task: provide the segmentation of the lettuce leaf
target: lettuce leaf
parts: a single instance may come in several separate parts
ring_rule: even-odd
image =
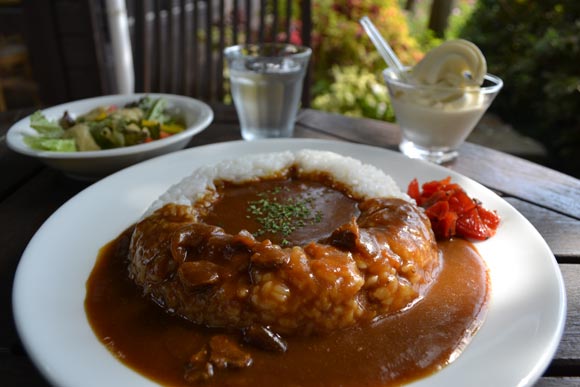
[[[62,136],[64,132],[63,128],[56,122],[50,121],[43,115],[41,111],[36,111],[31,117],[30,122],[30,126],[38,132],[42,137],[51,138],[58,138]]]
[[[151,121],[155,121],[163,123],[165,119],[164,112],[166,106],[166,102],[164,98],[160,98],[155,100],[149,110],[145,116],[145,119]]]
[[[28,146],[34,149],[46,151],[67,152],[76,152],[76,147],[74,139],[60,139],[44,137],[30,136],[25,136],[24,141]]]

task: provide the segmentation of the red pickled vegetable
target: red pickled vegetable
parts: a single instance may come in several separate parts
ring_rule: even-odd
[[[418,201],[420,197],[420,191],[419,184],[417,180],[418,179],[413,179],[410,183],[407,191],[408,195],[416,201]]]
[[[438,239],[448,239],[456,236],[476,240],[485,240],[496,234],[500,219],[496,212],[487,209],[476,199],[470,198],[460,185],[451,182],[451,176],[441,180],[429,181],[420,186],[416,178],[409,183],[407,194],[414,199],[419,206],[425,209],[425,213],[430,219],[433,231]]]
[[[493,235],[489,230],[489,229],[481,219],[478,212],[477,208],[473,208],[466,212],[459,217],[456,224],[456,231],[458,235],[461,235],[467,238],[478,240],[483,240],[487,239]]]
[[[481,219],[489,228],[496,229],[498,228],[500,222],[500,218],[499,217],[496,213],[491,211],[484,208],[480,205],[478,205],[478,212]]]

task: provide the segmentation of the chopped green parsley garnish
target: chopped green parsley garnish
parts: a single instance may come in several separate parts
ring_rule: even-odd
[[[280,199],[274,196],[285,190],[286,192],[288,188],[275,187],[274,189],[258,194],[259,199],[248,203],[247,211],[249,214],[246,218],[252,218],[260,224],[260,229],[253,234],[258,237],[267,233],[274,234],[279,234],[286,238],[299,228],[321,222],[322,220],[322,214],[319,210],[314,212],[314,199],[310,197],[295,199],[290,198],[284,199]],[[291,244],[285,239],[283,239],[284,245]]]

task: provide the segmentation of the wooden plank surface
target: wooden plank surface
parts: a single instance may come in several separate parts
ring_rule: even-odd
[[[541,378],[535,386],[538,387],[576,387],[580,386],[580,378],[569,378],[565,377],[563,378],[549,377]]]
[[[45,168],[37,175],[0,202],[0,310],[11,310],[11,288],[15,271],[19,260],[26,246],[37,230],[52,213],[73,196],[89,185],[88,184],[69,179],[59,172]],[[11,313],[0,313],[0,349],[10,348],[10,343],[16,336],[12,326]]]
[[[50,387],[50,385],[33,365],[28,357],[24,353],[19,355],[0,353],[0,380],[4,387]]]
[[[556,365],[571,366],[576,367],[575,371],[575,375],[580,376],[579,350],[580,350],[580,264],[560,264],[559,266],[563,276],[567,295],[567,315],[565,328],[563,337],[555,356],[554,361]]]
[[[15,193],[0,203],[0,257],[4,257],[0,262],[0,304],[3,310],[11,305],[9,297],[12,277],[18,260],[29,240],[44,221],[67,200],[89,185],[69,179],[55,171],[45,169],[31,182],[23,186]],[[565,280],[568,297],[568,315],[565,332],[554,360],[554,365],[565,368],[569,366],[571,359],[577,364],[578,352],[580,345],[580,291],[578,285],[580,281],[580,265],[570,264],[560,265]],[[27,382],[22,385],[40,386],[46,384],[34,369],[21,348],[10,314],[3,314],[0,318],[0,355],[5,357],[3,364],[17,366],[13,369],[8,367],[6,374]],[[541,379],[537,386],[554,386],[558,378],[550,377]],[[561,385],[568,386],[579,379],[571,378]],[[39,190],[46,191],[47,195],[38,195]],[[553,368],[547,372],[560,372]],[[23,368],[32,371],[23,373]]]
[[[562,213],[580,220],[580,180],[523,159],[474,144],[464,143],[460,150],[460,155],[456,161],[445,166],[474,179],[490,188],[552,210]],[[298,118],[298,123],[313,130],[332,135],[349,141],[380,146],[390,149],[395,149],[400,139],[400,134],[397,126],[389,123],[368,119],[356,119],[328,113],[323,113],[308,109],[301,112]],[[499,168],[502,173],[497,173]]]
[[[500,194],[532,223],[544,238],[557,259],[564,278],[568,300],[567,320],[564,335],[553,360],[544,377],[537,382],[538,387],[569,386],[580,386],[580,237],[580,226],[578,210],[580,182],[576,179],[508,155],[471,144],[464,145],[460,159],[449,167],[484,184]],[[0,141],[0,166],[2,173],[0,184],[0,311],[0,385],[48,386],[27,357],[18,339],[11,313],[11,289],[14,273],[22,252],[40,225],[62,204],[89,185],[69,179],[58,172],[45,168],[35,160],[14,154]],[[372,120],[360,120],[304,109],[300,114],[296,128],[296,137],[340,139],[395,149],[399,138],[398,128],[394,125]],[[214,106],[217,121],[193,139],[189,146],[196,146],[241,139],[236,117],[232,110]],[[0,120],[0,136],[7,128],[7,122]]]
[[[499,190],[507,195],[517,197],[528,202],[567,215],[580,221],[580,180],[570,176],[517,157],[473,144],[465,143],[458,159],[450,168],[468,176],[475,176],[476,180],[492,189]]]
[[[12,192],[20,185],[37,173],[43,168],[42,164],[36,159],[18,154],[9,149],[6,142],[6,134],[12,124],[29,115],[33,111],[30,109],[20,109],[0,114],[0,169],[1,173],[0,186],[0,199]]]
[[[560,263],[580,263],[580,257],[578,254],[580,247],[580,222],[573,218],[535,205],[516,198],[508,197],[503,198],[520,212],[541,234]]]

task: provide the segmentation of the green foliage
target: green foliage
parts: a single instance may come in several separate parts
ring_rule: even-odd
[[[456,6],[452,11],[452,13],[449,19],[448,27],[445,33],[445,40],[457,39],[461,33],[468,21],[471,19],[472,13],[475,8],[475,0],[460,0],[456,2]]]
[[[428,22],[431,4],[431,1],[417,1],[413,11],[405,11],[405,14],[409,27],[410,34],[417,40],[419,46],[424,53],[441,44],[442,40],[436,37],[433,31],[428,28]],[[402,2],[404,5],[405,1]]]
[[[513,1],[479,0],[471,18],[461,32],[461,36],[472,41],[480,47],[487,59],[489,72],[494,73],[504,80],[504,87],[490,108],[521,132],[538,139],[546,145],[551,154],[561,165],[553,165],[570,172],[580,171],[580,4],[577,0],[545,1],[521,0]]]
[[[440,45],[443,41],[442,39],[438,38],[432,30],[427,28],[418,29],[416,33],[412,34],[416,37],[418,43],[423,51],[425,53],[436,47]]]
[[[388,116],[391,121],[393,116],[371,107],[372,101],[366,106],[355,108],[351,105],[352,98],[345,96],[350,94],[344,90],[354,90],[355,82],[351,82],[350,77],[354,70],[349,66],[359,66],[361,75],[373,76],[375,85],[383,85],[380,74],[386,65],[359,23],[360,18],[367,15],[393,47],[404,64],[412,65],[423,56],[416,40],[410,36],[407,21],[396,0],[314,0],[312,13],[314,30],[312,39],[313,57],[313,78],[316,82],[313,86],[312,91],[316,101],[313,105],[318,108],[348,114],[369,114],[374,117]],[[353,99],[364,104],[367,98],[374,99],[361,94]],[[331,95],[338,90],[345,95],[341,97]],[[360,91],[370,90],[368,85],[362,85]],[[334,82],[344,83],[344,85],[333,86]],[[335,105],[328,103],[331,101],[345,105]]]
[[[321,94],[314,98],[312,104],[315,109],[344,114],[350,116],[361,117],[361,116],[388,121],[394,121],[394,114],[389,100],[387,88],[382,80],[368,70],[357,66],[333,66],[331,70],[333,82],[330,85],[328,91]]]
[[[470,18],[476,0],[455,0],[453,8],[448,20],[448,26],[445,32],[445,38],[443,39],[436,37],[434,32],[428,28],[430,12],[431,12],[432,1],[417,0],[414,11],[406,13],[407,18],[411,35],[416,39],[422,51],[426,52],[441,44],[445,40],[456,39],[463,27]],[[398,1],[403,4],[406,1]]]

